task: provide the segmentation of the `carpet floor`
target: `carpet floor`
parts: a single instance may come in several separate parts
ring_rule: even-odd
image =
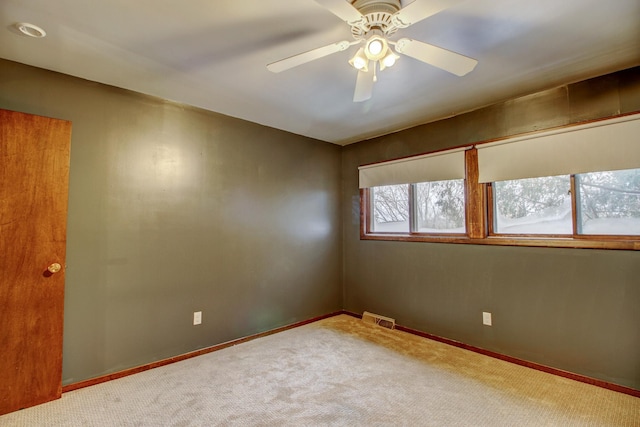
[[[627,395],[530,369],[399,331],[380,328],[346,315],[334,317],[152,370],[63,394],[61,399],[0,417],[0,426],[357,426],[640,426],[640,399]]]

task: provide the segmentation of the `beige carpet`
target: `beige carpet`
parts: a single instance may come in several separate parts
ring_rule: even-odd
[[[640,426],[640,399],[522,367],[398,331],[389,331],[345,315],[335,317],[153,370],[64,394],[62,399],[0,417],[0,426],[385,426]]]

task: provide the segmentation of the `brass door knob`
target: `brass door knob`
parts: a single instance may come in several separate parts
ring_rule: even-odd
[[[59,263],[53,263],[47,267],[47,269],[50,273],[54,274],[60,271],[62,267],[61,266]]]

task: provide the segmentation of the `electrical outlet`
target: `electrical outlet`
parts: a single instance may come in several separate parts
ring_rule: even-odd
[[[198,311],[193,313],[193,325],[198,325],[202,323],[202,312],[200,311]]]
[[[483,325],[491,326],[492,324],[492,316],[490,312],[483,312]]]

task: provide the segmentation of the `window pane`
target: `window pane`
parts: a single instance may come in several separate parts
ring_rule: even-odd
[[[420,183],[416,184],[416,209],[417,231],[427,233],[465,233],[465,211],[464,180],[452,180]]]
[[[640,169],[589,173],[576,175],[576,184],[578,191],[578,218],[580,234],[633,235],[640,235]]]
[[[571,198],[570,193],[570,175],[556,176],[535,178],[495,182],[493,186],[494,190],[494,228],[496,233],[509,234],[573,234]]]
[[[370,189],[372,196],[372,222],[371,227],[373,232],[396,232],[409,233],[410,229],[409,222],[409,192],[407,183],[400,185],[394,185],[374,187]]]

